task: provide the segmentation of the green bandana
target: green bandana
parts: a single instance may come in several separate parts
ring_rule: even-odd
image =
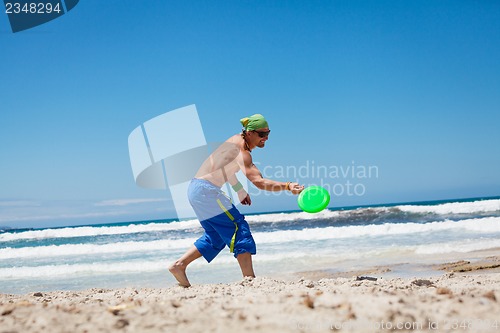
[[[255,114],[251,116],[246,118],[242,118],[240,121],[246,131],[251,131],[263,128],[267,128],[268,124],[264,117],[260,114]]]

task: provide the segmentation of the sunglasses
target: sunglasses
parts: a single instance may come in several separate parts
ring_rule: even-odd
[[[270,130],[268,131],[257,131],[253,130],[255,131],[251,131],[254,132],[258,134],[260,138],[263,138],[268,137],[271,131]]]

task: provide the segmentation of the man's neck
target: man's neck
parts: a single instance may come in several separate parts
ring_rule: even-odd
[[[244,134],[241,135],[241,136],[243,140],[244,149],[251,153],[253,148],[255,147],[250,147],[246,139]]]

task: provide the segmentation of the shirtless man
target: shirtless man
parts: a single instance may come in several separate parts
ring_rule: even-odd
[[[267,121],[261,114],[256,114],[240,120],[243,127],[242,133],[231,137],[211,154],[202,165],[189,186],[188,191],[189,200],[205,232],[184,255],[172,264],[169,269],[181,286],[186,287],[191,286],[186,274],[186,267],[193,261],[203,256],[210,263],[226,245],[237,259],[244,277],[255,277],[252,261],[252,255],[256,254],[256,246],[247,223],[242,215],[231,202],[221,189],[226,182],[230,183],[243,205],[251,205],[251,199],[235,175],[240,169],[258,189],[269,191],[279,191],[288,190],[295,194],[299,194],[305,187],[294,182],[280,182],[264,178],[253,162],[251,152],[256,147],[263,148],[270,132]]]

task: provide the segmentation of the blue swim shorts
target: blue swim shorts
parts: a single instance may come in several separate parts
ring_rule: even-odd
[[[256,245],[250,231],[249,226],[244,217],[236,208],[220,188],[206,180],[194,178],[190,183],[188,189],[188,198],[201,224],[205,231],[203,236],[195,241],[194,245],[206,260],[210,262],[218,255],[223,248],[227,245],[236,258],[241,253],[247,253],[256,254]]]

